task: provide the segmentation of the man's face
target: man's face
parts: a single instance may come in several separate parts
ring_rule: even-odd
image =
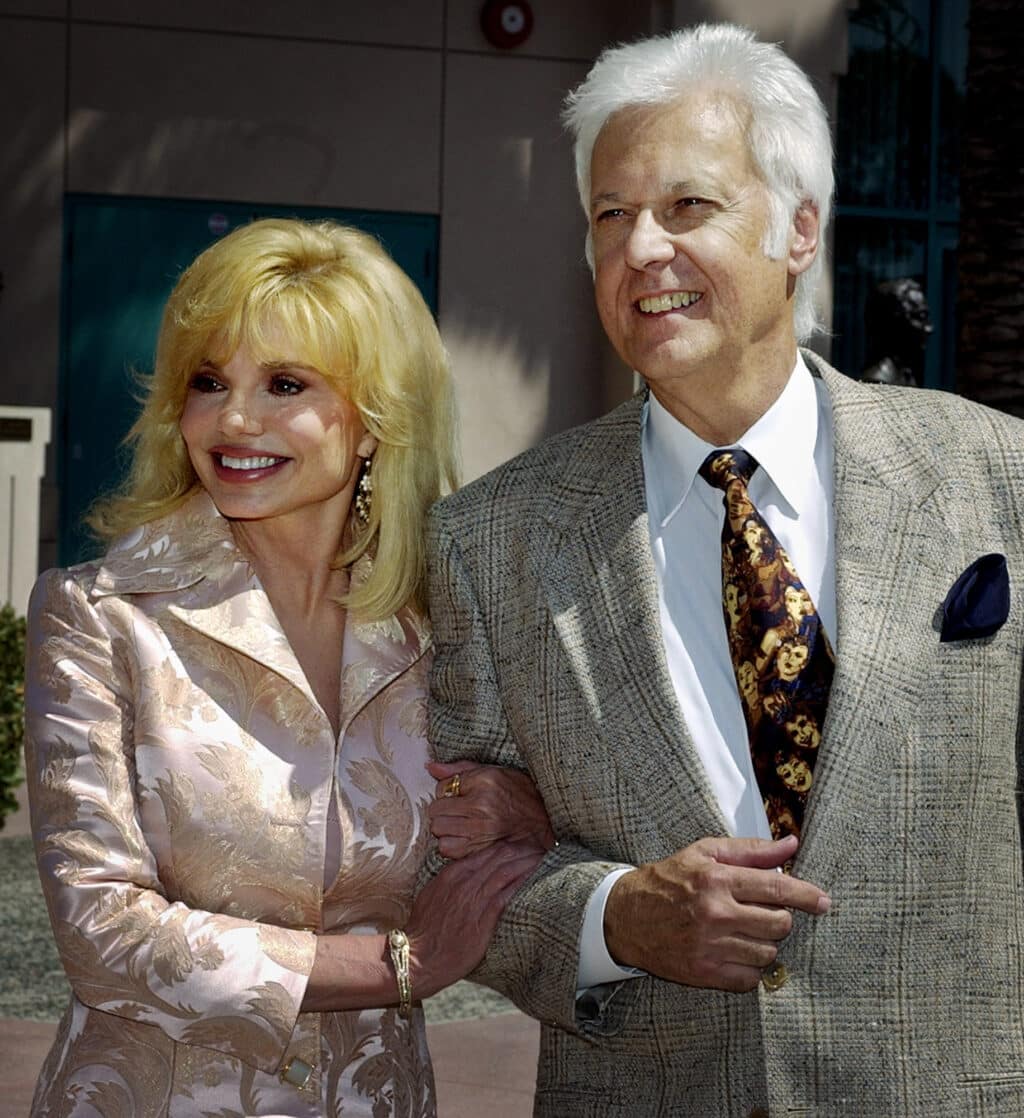
[[[752,347],[794,347],[791,299],[793,276],[811,262],[794,263],[792,250],[773,262],[762,249],[769,213],[767,192],[754,167],[743,131],[744,111],[723,93],[707,90],[665,106],[627,109],[611,117],[599,134],[593,153],[590,227],[594,246],[596,303],[604,328],[621,357],[655,386],[695,372],[722,373],[738,365],[739,357]]]

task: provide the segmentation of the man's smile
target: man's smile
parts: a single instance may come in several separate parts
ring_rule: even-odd
[[[691,291],[677,291],[639,298],[636,305],[643,314],[656,314],[692,305],[702,298],[703,293]]]

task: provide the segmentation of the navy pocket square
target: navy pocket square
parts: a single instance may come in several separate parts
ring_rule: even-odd
[[[1009,615],[1010,601],[1010,588],[1006,560],[1002,554],[993,553],[982,556],[971,563],[957,579],[949,591],[943,603],[940,641],[945,642],[983,638],[995,633],[1004,623]]]

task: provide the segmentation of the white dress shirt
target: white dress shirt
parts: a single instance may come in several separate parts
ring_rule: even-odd
[[[651,548],[657,577],[662,638],[669,672],[682,715],[707,774],[729,834],[739,837],[771,837],[750,755],[747,730],[729,650],[722,608],[721,534],[724,517],[723,493],[701,479],[697,470],[714,449],[673,417],[652,395],[645,411],[642,450]],[[800,357],[786,386],[774,404],[736,443],[760,463],[748,487],[753,503],[783,545],[814,602],[834,648],[836,631],[834,559],[833,474],[834,450],[830,401],[822,380],[814,379]],[[607,876],[589,901],[582,931],[578,987],[582,988],[635,975],[612,960],[604,943],[603,916],[608,892],[627,867]]]

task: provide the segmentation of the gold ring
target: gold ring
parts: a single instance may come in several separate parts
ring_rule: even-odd
[[[458,772],[446,781],[442,794],[444,798],[458,797],[461,793],[461,775]]]

